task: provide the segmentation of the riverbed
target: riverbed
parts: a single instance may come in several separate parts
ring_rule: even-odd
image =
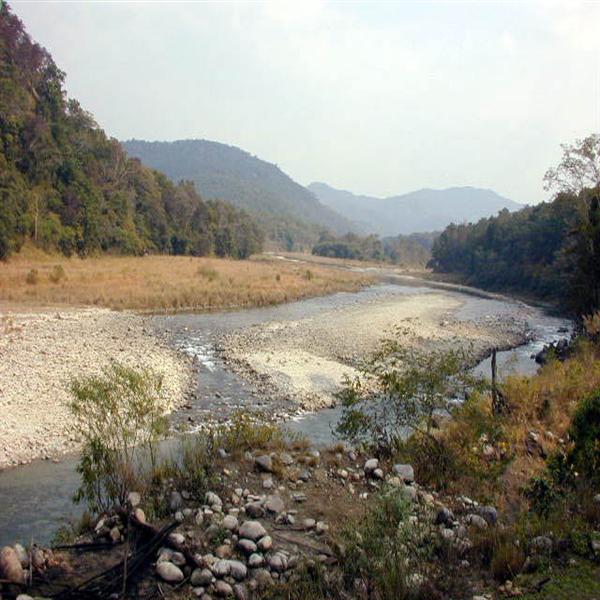
[[[479,335],[494,330],[501,323],[513,323],[518,331],[527,332],[527,342],[516,349],[499,353],[498,362],[501,375],[510,372],[533,374],[537,367],[530,355],[547,343],[565,335],[561,331],[568,325],[564,320],[547,315],[542,310],[511,300],[437,289],[417,280],[389,278],[383,283],[355,293],[343,293],[266,308],[223,313],[156,316],[146,326],[168,339],[173,347],[193,361],[195,389],[183,408],[173,413],[171,419],[174,429],[185,430],[200,428],[209,422],[224,421],[237,409],[264,409],[287,425],[290,430],[306,435],[315,443],[325,444],[333,441],[331,430],[339,416],[339,409],[307,410],[293,387],[281,386],[276,379],[277,368],[260,372],[255,363],[249,371],[239,368],[240,357],[233,357],[224,340],[236,335],[250,341],[266,330],[277,332],[275,336],[265,335],[252,350],[275,349],[295,331],[302,331],[308,350],[323,361],[332,360],[346,368],[353,368],[351,356],[347,356],[347,348],[337,353],[336,348],[346,342],[338,337],[332,337],[330,351],[320,344],[314,349],[310,344],[310,325],[314,324],[322,330],[323,323],[347,322],[348,315],[357,315],[357,320],[370,306],[394,320],[395,306],[413,309],[435,298],[436,306],[429,323],[438,323],[444,331],[441,338],[451,342],[457,332],[470,332]],[[82,510],[72,505],[71,498],[79,483],[75,470],[76,457],[65,457],[60,462],[42,461],[0,472],[0,545],[17,541],[47,543],[62,520],[76,517]],[[380,320],[362,351],[366,352],[372,347],[372,341],[383,333],[377,329],[388,320]],[[484,361],[476,368],[485,373],[489,371],[489,365]],[[323,379],[312,374],[308,378],[323,386]],[[287,385],[294,377],[285,376],[280,379]],[[482,337],[485,343],[494,345],[493,338]],[[336,373],[326,378],[329,386]],[[324,353],[330,352],[334,359],[327,359]],[[284,376],[289,365],[282,366]],[[441,297],[448,302],[439,304]]]

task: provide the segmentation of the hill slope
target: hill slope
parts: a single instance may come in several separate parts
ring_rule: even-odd
[[[402,195],[384,198],[356,195],[350,192],[336,189],[322,183],[311,183],[308,187],[319,199],[323,203],[347,218],[356,222],[365,230],[384,236],[438,230],[443,229],[452,222],[474,221],[494,214],[505,208],[512,210],[522,209],[522,205],[501,196],[491,190],[469,187],[455,187],[442,190],[424,189]]]
[[[77,253],[83,255],[104,251],[138,254],[148,252],[231,255],[242,258],[260,249],[263,234],[247,214],[224,202],[204,202],[190,183],[174,185],[163,175],[127,157],[117,141],[109,138],[75,100],[67,98],[63,85],[65,75],[55,64],[50,54],[30,38],[20,21],[3,2],[0,6],[0,258],[6,257],[28,240],[45,249],[60,249],[66,254]]]
[[[132,140],[121,143],[130,156],[136,157],[146,164],[165,172],[173,181],[192,180],[204,197],[225,200],[256,214],[266,214],[277,217],[286,217],[327,228],[339,233],[355,230],[356,226],[333,210],[321,204],[311,192],[295,182],[275,165],[262,160],[236,147],[205,140],[182,140],[171,142],[150,142],[138,140]]]

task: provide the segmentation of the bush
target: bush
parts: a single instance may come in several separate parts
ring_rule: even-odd
[[[39,281],[39,273],[37,269],[32,269],[27,273],[26,278],[26,283],[30,285],[36,285]]]
[[[105,512],[114,506],[124,504],[128,493],[140,484],[139,475],[142,461],[149,459],[153,467],[156,463],[156,446],[158,441],[167,432],[167,421],[163,414],[162,378],[148,370],[126,367],[115,362],[100,375],[77,379],[71,383],[72,400],[69,407],[75,418],[84,443],[81,457],[77,469],[82,479],[81,485],[75,496],[76,501],[86,501],[91,513]]]
[[[250,413],[239,410],[233,414],[229,423],[220,427],[215,430],[215,442],[222,446],[231,453],[242,452],[249,450],[262,449],[276,447],[283,447],[285,439],[284,432],[279,426],[268,419],[266,415],[260,412]]]
[[[59,283],[66,276],[64,268],[60,265],[55,265],[52,269],[49,275],[49,280],[53,283]]]
[[[374,592],[373,596],[382,600],[398,600],[408,598],[431,597],[414,582],[415,576],[423,574],[423,569],[427,561],[433,557],[436,550],[428,523],[410,520],[414,508],[398,488],[387,488],[377,495],[361,521],[350,522],[341,534],[341,546],[345,550],[340,559],[346,587],[352,589],[356,581],[362,581],[366,588]]]
[[[600,487],[600,391],[581,402],[574,415],[569,432],[572,443],[572,447],[568,455],[568,461],[579,475],[587,480],[595,487]]]
[[[471,362],[470,354],[462,350],[431,350],[423,353],[404,346],[400,336],[383,341],[380,349],[362,369],[362,374],[354,379],[346,379],[342,390],[338,395],[342,405],[342,415],[336,429],[337,435],[354,443],[361,443],[374,449],[381,454],[393,454],[410,432],[428,439],[433,448],[438,443],[432,432],[436,415],[450,413],[456,405],[456,400],[478,382],[468,373],[468,366]]]

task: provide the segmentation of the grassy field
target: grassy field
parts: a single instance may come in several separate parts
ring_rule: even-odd
[[[205,310],[268,305],[340,291],[352,291],[372,282],[371,276],[315,265],[308,265],[262,256],[245,261],[237,261],[226,259],[169,256],[74,258],[44,254],[33,249],[26,249],[8,261],[0,264],[0,302],[10,307],[15,305],[51,306],[55,305],[88,306],[154,311]]]

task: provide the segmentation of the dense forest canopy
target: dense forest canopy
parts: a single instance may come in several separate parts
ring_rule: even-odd
[[[577,314],[588,314],[599,308],[600,258],[600,135],[592,135],[574,145],[563,146],[563,159],[558,167],[547,172],[545,179],[548,189],[557,190],[553,200],[513,213],[501,211],[497,216],[481,220],[475,224],[449,225],[433,245],[431,265],[435,271],[456,274],[469,283],[486,288],[524,293],[559,303],[564,308]]]
[[[214,254],[242,258],[262,248],[262,232],[247,214],[228,204],[218,201],[204,202],[196,192],[192,183],[184,182],[175,185],[165,176],[142,165],[138,160],[128,158],[118,142],[108,137],[76,100],[68,99],[64,90],[64,75],[46,50],[31,40],[20,21],[4,2],[0,6],[0,257],[5,257],[29,240],[47,250],[59,249],[67,255],[75,252],[82,255],[103,251],[138,254],[149,252],[185,254]]]
[[[383,261],[404,266],[417,267],[424,267],[430,259],[432,245],[438,234],[439,233],[419,233],[408,235],[402,235],[380,239],[376,235],[360,236],[352,233],[337,237],[326,234],[322,235],[318,243],[313,248],[311,252],[315,255],[337,258],[368,261]]]
[[[121,143],[130,156],[137,157],[145,164],[162,171],[174,181],[192,180],[203,197],[224,200],[251,213],[264,229],[268,237],[280,247],[289,250],[300,250],[312,247],[324,229],[340,234],[358,230],[356,225],[321,203],[311,192],[294,181],[277,166],[258,158],[239,148],[212,141],[199,139],[189,139],[170,142],[131,140]]]

